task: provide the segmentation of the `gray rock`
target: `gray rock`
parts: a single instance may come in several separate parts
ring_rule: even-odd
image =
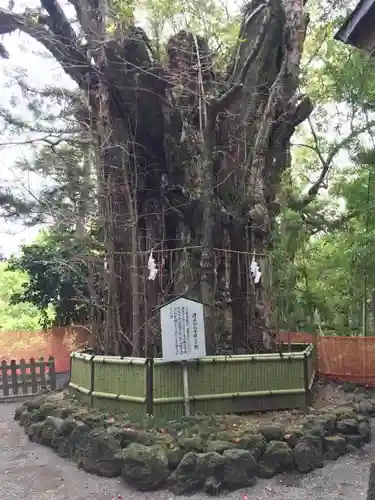
[[[323,438],[323,447],[325,454],[325,458],[328,460],[335,460],[346,453],[346,439],[342,436],[328,436]]]
[[[348,452],[354,448],[351,447],[355,447],[357,450],[363,447],[364,443],[364,442],[361,436],[357,434],[352,434],[354,435],[346,435],[344,436],[346,440]]]
[[[21,414],[25,411],[25,407],[23,405],[17,408],[16,409],[14,413],[14,420],[19,422]]]
[[[76,454],[78,455],[80,451],[85,449],[89,442],[89,435],[91,431],[91,427],[87,424],[83,422],[77,421],[65,421],[61,431],[61,435],[58,441],[57,451],[60,457],[72,457],[74,458]]]
[[[105,415],[101,414],[86,412],[80,415],[81,420],[92,428],[98,428],[104,425],[105,417]]]
[[[205,479],[203,488],[205,492],[206,493],[211,496],[216,496],[220,494],[222,489],[222,482],[213,476],[211,476],[206,479]]]
[[[209,441],[207,445],[207,452],[212,452],[223,453],[225,450],[239,448],[240,446],[239,444],[230,442],[228,441]]]
[[[57,404],[52,402],[47,401],[42,404],[41,404],[39,408],[31,411],[36,414],[40,420],[44,420],[47,416],[58,416],[59,410],[58,406]]]
[[[302,429],[293,428],[287,430],[284,436],[284,440],[288,445],[289,447],[293,449],[298,443],[300,439],[303,435],[304,434],[302,430]]]
[[[29,418],[29,420],[32,422],[42,422],[46,419],[45,415],[40,412],[40,410],[34,410],[30,413]]]
[[[37,442],[39,441],[38,437],[39,438],[43,424],[44,423],[34,423],[30,425],[29,425],[26,433],[28,437],[31,441]]]
[[[322,413],[317,415],[307,417],[303,423],[303,427],[307,433],[319,436],[331,435],[335,432],[336,424],[336,415],[329,413]]]
[[[356,420],[358,416],[357,410],[353,404],[346,404],[342,405],[337,406],[339,407],[334,408],[333,413],[335,414],[337,421],[339,421],[345,419],[352,419]]]
[[[336,416],[331,414],[324,414],[326,415],[321,415],[317,417],[315,422],[322,427],[323,431],[323,435],[333,435],[336,429],[337,419],[336,421]]]
[[[26,411],[21,412],[19,416],[19,422],[21,426],[23,426],[29,421],[31,416],[31,412],[30,412],[26,410]]]
[[[145,431],[140,430],[136,429],[124,429],[120,427],[116,426],[110,426],[107,430],[108,433],[112,435],[115,439],[119,441],[121,447],[123,448],[131,444],[136,443],[141,444],[145,446],[151,446],[154,442],[152,434]]]
[[[127,483],[139,490],[144,491],[150,491],[155,489],[165,482],[170,472],[168,468],[168,459],[166,451],[164,447],[156,445],[150,446],[146,446],[136,443],[132,443],[118,455],[122,463],[122,475]]]
[[[223,481],[223,475],[226,462],[225,457],[215,452],[208,452],[206,453],[198,454],[199,464],[199,473],[204,479],[208,477],[212,476],[221,482]],[[228,452],[233,450],[228,450],[224,452],[224,456]]]
[[[260,434],[261,432],[267,441],[280,441],[282,440],[285,433],[285,427],[281,425],[275,424],[261,424],[259,427]]]
[[[201,460],[199,454],[194,452],[189,452],[185,454],[177,468],[168,479],[168,487],[174,494],[179,495],[196,491],[202,488],[205,479],[202,475],[201,464]],[[216,454],[218,462],[222,461],[223,465],[223,458],[220,454]]]
[[[211,452],[199,454],[193,452],[189,452],[184,456],[176,470],[169,478],[169,487],[173,493],[178,494],[186,493],[196,491],[205,487],[206,478],[215,478],[214,484],[223,484],[224,473],[226,460],[223,456],[215,452]]]
[[[346,454],[357,454],[359,449],[355,446],[347,443],[346,446]]]
[[[270,478],[278,473],[283,471],[290,470],[293,466],[294,461],[293,452],[285,442],[277,441],[271,441],[268,445],[265,452],[262,457],[259,466],[259,473],[260,477]]]
[[[31,412],[32,411],[37,410],[41,407],[43,403],[45,403],[48,397],[48,396],[44,394],[44,395],[37,396],[30,400],[24,403],[24,405],[27,409],[27,410]]]
[[[170,470],[174,470],[177,468],[185,454],[185,451],[180,448],[178,446],[171,448],[169,448],[167,450],[168,466]]]
[[[215,491],[214,485],[230,489],[235,489],[252,485],[255,481],[256,472],[258,467],[253,455],[250,451],[238,449],[230,449],[224,451],[223,456],[215,452],[202,453],[202,454],[190,452],[184,456],[176,470],[173,472],[168,481],[169,489],[176,495],[197,491],[207,487]]]
[[[238,442],[239,448],[247,450],[251,452],[256,460],[259,460],[266,448],[267,442],[262,434],[252,434],[248,433],[250,434],[246,434],[240,438]]]
[[[223,457],[225,461],[224,464],[224,468],[223,481],[224,487],[230,490],[234,490],[239,488],[251,486],[255,484],[257,471],[258,471],[258,465],[253,455],[250,451],[239,449],[231,449],[224,452]]]
[[[202,452],[206,451],[206,447],[207,445],[206,443],[202,438],[198,436],[194,437],[189,437],[181,436],[178,441],[179,446],[187,452],[190,451],[198,452]]]
[[[56,450],[58,445],[58,441],[59,435],[58,431],[53,427],[45,422],[39,422],[35,428],[35,433],[33,437],[34,441],[42,445],[50,447]],[[27,432],[28,434],[29,430],[28,428]]]
[[[368,400],[367,399],[363,399],[359,402],[358,409],[359,413],[366,416],[373,416],[375,413],[375,408],[373,404]]]
[[[77,427],[81,425],[87,425],[82,422],[81,422],[70,416],[66,418],[65,418],[62,425],[60,429],[62,436],[66,437],[70,436]],[[89,429],[89,426],[87,426],[87,429]]]
[[[66,419],[65,418],[69,417],[73,418],[72,415],[74,412],[74,408],[70,407],[72,406],[69,406],[65,407],[58,407],[55,411],[54,413],[60,418]]]
[[[345,419],[339,420],[337,423],[337,428],[338,432],[345,435],[350,434],[357,434],[359,425],[358,421],[354,419],[346,418]]]
[[[64,420],[60,418],[51,416],[47,416],[45,420],[45,424],[50,426],[55,429],[60,431],[62,428],[64,424]]]
[[[118,455],[121,450],[119,443],[105,431],[100,429],[96,430],[94,429],[89,434],[85,448],[76,453],[76,458],[78,466],[86,471],[86,472],[96,474],[105,477],[115,477],[120,475],[122,463],[121,459]]]
[[[365,421],[361,421],[363,422],[359,422],[358,426],[358,430],[359,434],[364,442],[367,443],[371,441],[371,427],[369,423]]]
[[[310,471],[316,468],[316,462],[312,452],[311,447],[304,443],[298,443],[293,450],[293,454],[297,469],[301,472],[305,473]]]
[[[293,450],[293,455],[297,469],[301,472],[307,472],[312,470],[323,466],[323,447],[321,439],[319,437],[312,435],[306,435],[301,438],[299,442]]]
[[[370,421],[370,417],[363,415],[359,414],[356,419],[359,423],[361,422],[365,422],[369,424],[370,424],[371,420]]]

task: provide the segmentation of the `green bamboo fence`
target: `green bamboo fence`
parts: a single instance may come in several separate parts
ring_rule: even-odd
[[[214,356],[188,362],[189,395],[191,413],[239,413],[257,411],[300,408],[309,404],[312,384],[315,376],[315,349],[313,345],[298,345],[298,352],[231,356]],[[112,411],[124,411],[130,414],[144,415],[149,414],[165,418],[178,418],[184,414],[184,399],[181,363],[166,363],[160,359],[126,358],[106,356],[94,356],[83,353],[72,353],[71,358],[71,390],[94,406],[106,408]]]

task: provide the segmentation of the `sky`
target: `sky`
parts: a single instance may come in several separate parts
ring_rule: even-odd
[[[0,59],[0,105],[9,106],[10,99],[14,100],[12,111],[24,119],[29,116],[25,102],[18,86],[14,85],[12,75],[20,71],[25,72],[27,80],[33,88],[53,85],[65,87],[73,87],[73,83],[55,60],[48,56],[47,51],[30,37],[21,33],[14,33],[4,36],[2,40],[10,55],[9,60]],[[31,157],[32,151],[29,146],[22,145],[22,140],[30,138],[26,136],[18,137],[9,137],[2,135],[0,139],[0,185],[15,188],[21,193],[29,197],[38,193],[42,184],[42,179],[35,175],[20,173],[15,167],[15,161]],[[20,246],[26,243],[30,243],[37,235],[42,226],[26,228],[20,223],[11,222],[0,219],[0,253],[8,256],[19,251]],[[37,2],[18,2],[15,11],[23,11],[27,5],[37,4]],[[0,7],[8,8],[8,0],[0,0]],[[9,146],[8,142],[15,142]],[[6,142],[6,146],[2,145]]]

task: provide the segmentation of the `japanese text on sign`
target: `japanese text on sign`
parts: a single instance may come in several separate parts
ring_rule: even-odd
[[[206,355],[205,346],[204,324],[203,305],[185,298],[181,298],[165,306],[161,310],[162,343],[163,353],[163,359],[171,361],[178,360],[197,359]]]

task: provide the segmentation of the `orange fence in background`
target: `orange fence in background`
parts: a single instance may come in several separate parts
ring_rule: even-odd
[[[348,381],[375,387],[375,337],[322,336],[300,332],[283,332],[279,332],[279,338],[281,342],[294,342],[313,343],[317,345],[317,370],[319,374],[333,380]]]
[[[70,353],[87,345],[89,340],[89,334],[88,330],[82,327],[67,328],[61,327],[45,331],[33,332],[0,332],[0,361],[3,360],[9,361],[13,359],[17,360],[34,358],[37,360],[42,356],[46,361],[50,355],[55,358],[55,366],[56,372],[68,372],[70,368]]]
[[[321,336],[313,334],[300,332],[290,332],[280,331],[279,340],[285,343],[289,342],[296,343],[313,343],[317,345],[317,370],[319,374],[328,378],[344,381],[350,381],[375,387],[375,337],[345,337]],[[0,332],[0,360],[17,360],[43,357],[47,360],[49,356],[55,357],[56,372],[68,372],[70,367],[70,353],[75,350],[80,349],[89,344],[89,333],[87,329],[82,327],[66,328],[62,327],[40,332]]]

